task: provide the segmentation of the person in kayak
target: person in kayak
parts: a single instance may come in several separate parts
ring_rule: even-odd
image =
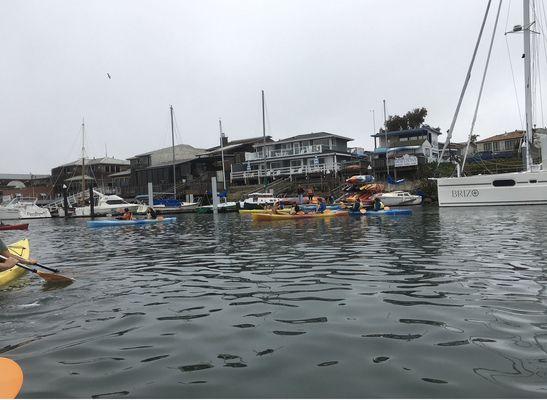
[[[379,211],[384,209],[384,205],[378,197],[377,196],[374,200],[373,205],[373,210],[375,211]]]
[[[132,220],[133,218],[132,213],[128,210],[130,209],[126,208],[124,209],[124,213],[121,217],[117,217],[116,219],[123,220]]]
[[[26,264],[30,264],[32,265],[37,264],[37,260],[33,259],[28,259],[28,260],[18,256],[11,253],[8,248],[0,238],[0,254],[7,259],[5,260],[0,257],[0,272],[11,268],[15,266],[19,262]]]
[[[297,191],[298,199],[298,203],[301,204],[303,203],[303,200],[305,192],[304,188],[300,185],[299,184]]]
[[[147,219],[157,219],[157,213],[152,207],[148,207],[146,211]]]
[[[272,209],[272,214],[279,214],[280,205],[278,201],[276,201],[273,206]]]
[[[317,208],[317,212],[319,213],[323,213],[327,208],[326,202],[324,201],[325,200],[321,201]]]

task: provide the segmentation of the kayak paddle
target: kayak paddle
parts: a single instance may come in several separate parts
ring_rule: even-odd
[[[42,264],[38,263],[34,264],[44,269],[48,270],[52,272],[58,273],[60,271],[57,269],[48,267]],[[8,246],[10,249],[15,248],[24,249],[22,250],[26,249],[25,247],[21,246]]]
[[[18,364],[14,361],[10,359],[6,358],[0,358],[0,398],[5,399],[11,399],[16,397],[20,390],[22,386],[23,382],[23,374],[22,370]]]
[[[38,271],[35,269],[25,265],[18,262],[16,265],[20,267],[36,274],[48,282],[55,283],[64,283],[73,282],[73,279],[61,275],[50,273],[46,273]],[[6,260],[7,258],[1,255],[0,256],[1,259]]]

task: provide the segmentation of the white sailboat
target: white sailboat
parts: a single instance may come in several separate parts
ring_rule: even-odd
[[[533,139],[532,93],[531,64],[532,56],[530,42],[531,28],[534,23],[530,23],[530,0],[523,0],[523,26],[518,25],[514,27],[513,32],[523,32],[524,40],[524,62],[526,133],[523,142],[523,163],[525,170],[521,172],[446,178],[437,178],[438,196],[439,206],[444,207],[448,206],[461,207],[469,206],[520,205],[547,204],[547,171],[543,169],[543,164],[533,166],[531,154],[531,146]],[[470,74],[469,71],[449,133],[451,135],[457,115]],[[450,140],[447,140],[440,157],[441,158]],[[475,48],[470,70],[476,53]],[[478,107],[478,102],[475,117]]]

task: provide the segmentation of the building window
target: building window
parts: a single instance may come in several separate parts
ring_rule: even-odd
[[[484,143],[483,146],[484,151],[491,151],[492,149],[492,143]]]
[[[499,151],[499,142],[493,142],[493,151],[495,152]]]
[[[505,150],[513,150],[514,145],[512,140],[506,140],[504,144]]]

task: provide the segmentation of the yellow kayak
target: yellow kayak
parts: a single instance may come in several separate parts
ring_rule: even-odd
[[[270,220],[280,220],[299,219],[322,218],[332,217],[347,216],[349,211],[335,211],[327,210],[322,213],[313,212],[315,213],[301,214],[292,215],[290,214],[277,214],[265,213],[253,214],[252,216],[254,220],[263,220],[261,221]]]
[[[0,273],[0,287],[4,286],[15,280],[23,275],[27,272],[25,269],[16,266]],[[30,244],[28,239],[24,239],[8,246],[11,253],[27,259],[30,257]]]
[[[271,214],[271,208],[270,210],[266,209],[240,209],[239,212],[241,214]],[[278,212],[281,213],[289,213],[291,210],[291,208],[287,208],[285,209],[279,209]]]

